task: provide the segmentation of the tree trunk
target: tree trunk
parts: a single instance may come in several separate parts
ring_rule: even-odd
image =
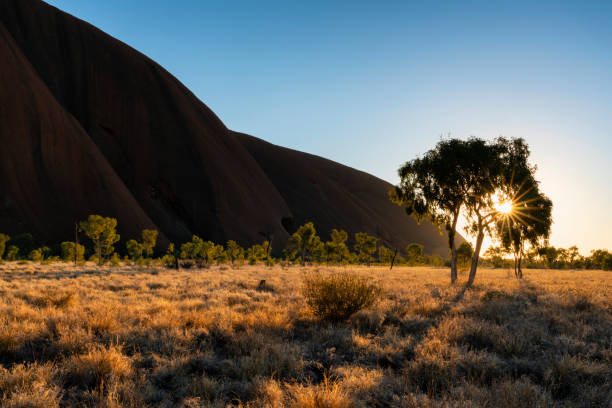
[[[77,266],[78,256],[78,223],[75,223],[75,235],[74,254],[74,263],[75,267]]]
[[[390,270],[392,270],[394,263],[395,260],[397,255],[398,250],[399,249],[395,248],[394,254],[391,260],[390,266]]]
[[[102,247],[101,242],[102,241],[98,241],[98,265],[101,266],[102,264],[101,245]]]
[[[522,279],[523,277],[522,270],[521,266],[522,254],[520,251],[518,256],[517,263],[517,275],[519,279]]]
[[[479,258],[479,256],[484,237],[484,226],[479,222],[479,228],[476,245],[472,258],[471,268],[470,269],[468,281],[465,287],[471,287],[474,281],[476,274]]]
[[[455,283],[457,279],[457,250],[455,242],[456,228],[457,223],[458,219],[458,211],[454,216],[451,228],[452,229],[448,232],[449,236],[449,243],[451,251],[451,260],[450,264],[451,272],[451,284]]]

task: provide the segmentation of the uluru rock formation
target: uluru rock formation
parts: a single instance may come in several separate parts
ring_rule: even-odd
[[[343,228],[351,234],[362,230],[376,235],[388,244],[402,248],[412,242],[422,243],[428,253],[448,254],[446,240],[431,223],[418,224],[387,199],[388,183],[371,175],[319,157],[273,145],[254,137],[229,131],[218,117],[174,77],[152,60],[87,23],[38,0],[0,0],[0,231],[11,233],[32,232],[41,240],[55,242],[70,239],[74,223],[92,213],[117,217],[123,238],[135,237],[142,228],[158,228],[162,234],[162,241],[186,242],[193,233],[220,243],[232,238],[247,246],[271,236],[276,249],[282,248],[290,233],[302,223],[313,221],[324,239],[332,228]]]

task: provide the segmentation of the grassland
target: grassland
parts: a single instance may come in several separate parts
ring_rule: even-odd
[[[113,407],[171,406],[336,407],[378,406],[427,407],[609,407],[612,403],[612,276],[611,272],[526,270],[526,280],[519,282],[506,270],[480,270],[475,288],[460,295],[461,286],[449,287],[447,269],[421,268],[346,268],[376,278],[386,293],[373,308],[357,313],[347,322],[333,325],[317,321],[310,313],[301,294],[302,276],[311,268],[246,266],[235,269],[224,266],[179,271],[131,266],[108,268],[6,263],[0,266],[0,393],[2,407],[102,406]],[[345,268],[318,268],[322,271]]]

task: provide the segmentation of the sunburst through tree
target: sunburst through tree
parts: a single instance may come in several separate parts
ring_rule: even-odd
[[[505,191],[498,192],[494,206],[497,214],[496,232],[497,238],[505,249],[513,254],[515,276],[520,279],[522,275],[521,263],[525,252],[525,245],[536,246],[549,237],[552,221],[552,201],[540,191],[538,183],[533,177],[527,177],[520,182],[516,182],[516,176],[514,172],[505,187]]]

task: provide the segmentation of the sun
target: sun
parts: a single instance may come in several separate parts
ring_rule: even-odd
[[[505,214],[509,214],[511,213],[513,209],[513,205],[512,201],[507,200],[509,201],[502,201],[495,204],[495,209],[500,213]]]

